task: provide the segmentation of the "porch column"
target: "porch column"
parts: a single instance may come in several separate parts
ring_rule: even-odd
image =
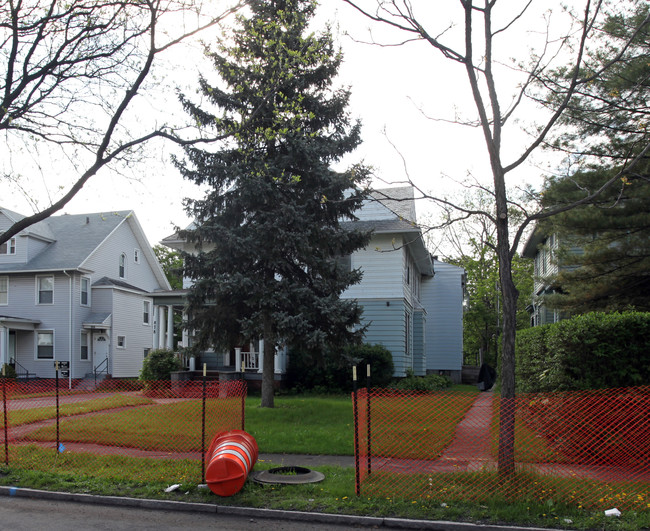
[[[190,346],[189,343],[189,334],[187,329],[185,327],[186,322],[187,324],[188,317],[187,312],[183,310],[182,319],[182,323],[183,325],[181,333],[182,335],[182,346],[186,348]]]
[[[259,346],[258,367],[258,373],[263,373],[264,348],[264,340],[262,339],[260,340],[259,341]]]
[[[152,348],[155,349],[158,347],[159,342],[160,330],[159,307],[158,305],[153,305],[153,329]]]
[[[165,313],[165,306],[159,306],[158,318],[159,328],[159,339],[157,347],[159,349],[164,349],[165,347],[166,330]]]
[[[241,360],[241,348],[236,346],[235,351],[235,372],[241,372],[241,365],[242,367]]]
[[[174,318],[173,309],[173,305],[168,305],[167,308],[167,337],[166,348],[169,350],[174,350],[173,345],[174,333],[173,322]]]
[[[4,326],[0,326],[0,372],[5,363],[8,363],[8,329]]]

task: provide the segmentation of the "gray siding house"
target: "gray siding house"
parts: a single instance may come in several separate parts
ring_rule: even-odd
[[[138,375],[145,355],[154,345],[159,346],[165,323],[156,327],[156,317],[164,314],[155,310],[153,294],[170,290],[169,284],[133,212],[118,212],[53,216],[24,230],[0,248],[0,366],[6,363],[13,365],[19,375],[51,378],[55,376],[54,361],[68,361],[70,381],[92,374],[97,370],[115,377],[133,377]],[[24,216],[0,207],[0,230],[5,230]],[[172,336],[168,333],[164,342],[165,347]]]
[[[394,375],[401,378],[411,371],[418,376],[433,373],[447,374],[459,383],[462,367],[462,317],[464,293],[464,270],[438,261],[433,260],[425,246],[421,230],[417,224],[413,188],[409,186],[374,191],[357,213],[358,220],[348,223],[363,230],[373,231],[370,243],[350,256],[350,267],[362,269],[363,275],[361,282],[351,287],[342,294],[342,298],[355,299],[363,306],[363,323],[368,325],[365,339],[367,343],[384,345],[392,353],[395,368]],[[260,352],[263,348],[255,342],[244,346],[233,355],[218,354],[223,359],[222,368],[234,364],[236,370],[243,368],[252,371],[261,371]],[[176,233],[160,242],[174,249],[191,252],[195,250]],[[286,351],[276,353],[276,373],[282,373],[286,366]]]

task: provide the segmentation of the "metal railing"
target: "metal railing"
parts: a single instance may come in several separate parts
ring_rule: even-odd
[[[95,386],[97,386],[97,381],[98,375],[103,374],[108,374],[108,358],[105,358],[103,362],[94,367],[93,373],[94,371]]]

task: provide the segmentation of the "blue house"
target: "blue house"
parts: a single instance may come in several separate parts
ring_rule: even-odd
[[[166,306],[157,306],[154,295],[170,291],[169,284],[132,210],[106,213],[54,216],[25,229],[0,247],[0,367],[6,363],[14,366],[19,376],[50,378],[55,376],[54,361],[68,362],[70,381],[98,372],[116,377],[138,377],[144,357],[155,346],[171,346],[170,313],[165,317]],[[24,216],[0,207],[0,231],[5,230]]]
[[[346,223],[372,232],[371,240],[367,247],[353,253],[349,258],[349,267],[362,269],[362,281],[341,294],[343,298],[356,299],[363,308],[363,324],[368,325],[365,339],[367,343],[384,345],[392,353],[396,377],[403,377],[410,371],[417,375],[432,373],[449,375],[454,381],[460,382],[462,366],[462,317],[465,288],[465,275],[462,269],[433,259],[425,246],[421,229],[417,224],[413,188],[409,186],[374,191],[357,213],[358,220]],[[234,353],[206,353],[210,369],[243,369],[256,373],[261,372],[261,351],[261,340],[238,346]],[[175,233],[160,242],[172,248],[193,253],[193,247]],[[287,367],[286,351],[280,350],[276,353],[275,366],[277,374],[282,374]],[[192,342],[187,336],[184,341]]]

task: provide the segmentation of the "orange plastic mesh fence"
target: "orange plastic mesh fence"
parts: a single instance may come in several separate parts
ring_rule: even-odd
[[[86,389],[70,387],[67,379],[59,382],[58,389],[55,380],[23,382],[0,378],[2,407],[0,411],[1,441],[0,461],[16,466],[43,469],[50,466],[53,455],[59,464],[67,458],[76,460],[114,456],[131,460],[131,464],[136,463],[138,458],[181,461],[188,460],[195,464],[188,467],[193,480],[200,481],[202,473],[202,458],[215,434],[224,431],[244,428],[244,402],[247,387],[243,381],[216,382],[212,381],[152,382],[105,380]],[[152,468],[149,460],[141,459],[142,466]]]
[[[357,492],[365,496],[398,497],[416,499],[427,498],[444,504],[459,501],[485,501],[497,499],[567,504],[586,508],[650,510],[650,387],[547,394],[528,394],[506,401],[493,392],[473,393],[421,393],[376,389],[357,391],[355,441],[358,483]]]

